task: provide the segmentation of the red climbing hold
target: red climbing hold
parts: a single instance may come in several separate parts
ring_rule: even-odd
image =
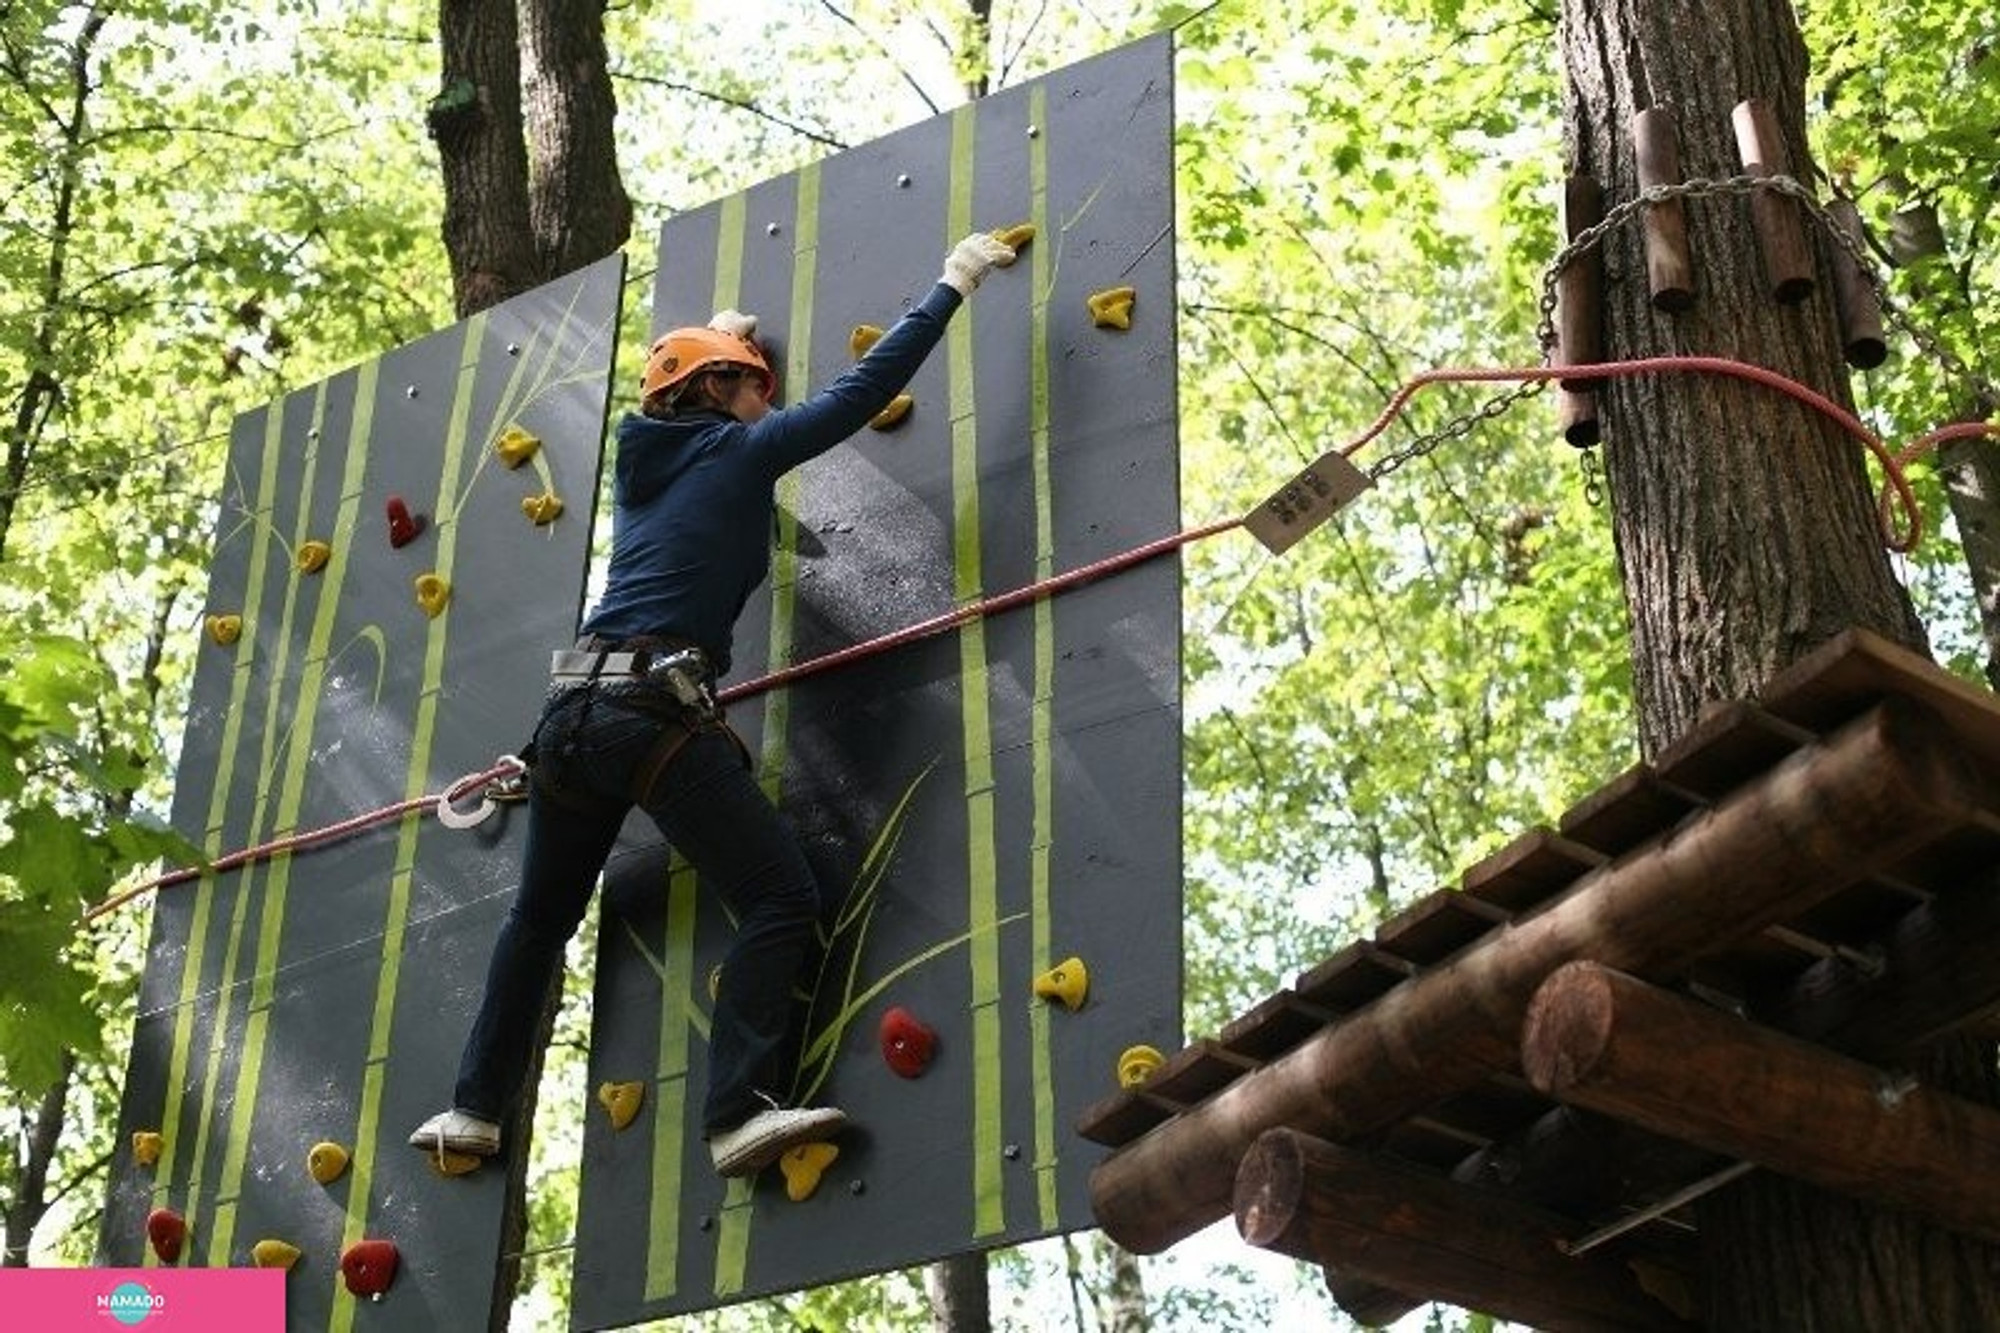
[[[398,1262],[398,1252],[393,1242],[383,1239],[363,1239],[349,1246],[342,1254],[340,1264],[344,1282],[350,1292],[360,1297],[378,1297],[388,1288],[394,1277]]]
[[[901,1007],[891,1007],[882,1017],[879,1034],[883,1057],[893,1071],[904,1078],[916,1078],[922,1074],[934,1056],[937,1040],[936,1032]]]
[[[416,538],[424,526],[422,517],[412,515],[405,502],[400,496],[390,495],[386,503],[390,542],[392,547],[400,548]]]
[[[171,1264],[178,1260],[187,1234],[187,1223],[180,1214],[162,1206],[151,1211],[146,1220],[146,1233],[153,1251],[162,1263]]]

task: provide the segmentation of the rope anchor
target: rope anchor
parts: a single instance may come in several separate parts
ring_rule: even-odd
[[[434,812],[441,825],[456,830],[468,829],[483,823],[501,804],[517,802],[525,798],[527,765],[517,755],[503,754],[497,758],[492,769],[459,780],[437,797]],[[480,794],[480,803],[470,810],[460,809],[456,803],[476,790]]]

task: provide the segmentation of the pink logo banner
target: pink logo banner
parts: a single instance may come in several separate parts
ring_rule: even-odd
[[[0,1309],[5,1327],[47,1333],[116,1333],[130,1327],[146,1333],[195,1333],[281,1333],[285,1326],[284,1269],[118,1269],[0,1268]]]

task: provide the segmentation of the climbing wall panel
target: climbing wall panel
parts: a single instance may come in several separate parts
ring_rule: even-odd
[[[237,419],[232,432],[207,613],[242,617],[235,642],[202,641],[173,803],[174,826],[212,857],[436,791],[522,744],[545,686],[548,650],[575,634],[622,285],[623,260],[612,258]],[[189,1224],[182,1264],[246,1265],[257,1241],[278,1238],[302,1252],[287,1281],[291,1329],[483,1327],[493,1296],[503,1172],[444,1181],[403,1139],[418,1119],[444,1105],[513,877],[523,823],[502,812],[469,831],[408,817],[319,849],[167,890],[157,900],[102,1240],[104,1263],[157,1263],[144,1238],[149,1210],[171,1208]],[[363,1238],[392,1242],[401,1260],[382,1301],[359,1300],[342,1281],[341,1255]],[[307,1172],[308,1151],[324,1140],[348,1152],[346,1168],[325,1184]],[[568,507],[554,523],[535,525],[522,501],[553,491]],[[540,445],[512,468],[494,447],[512,426]],[[392,500],[422,526],[405,545],[391,545]],[[158,1132],[160,1157],[149,1167],[130,1154],[133,1133]],[[450,586],[441,606],[420,606],[416,580],[429,574]],[[300,562],[310,543],[325,543],[325,564],[309,573]]]
[[[635,818],[608,872],[594,1001],[591,1085],[639,1084],[641,1110],[622,1131],[595,1108],[586,1126],[572,1324],[611,1327],[1089,1225],[1086,1174],[1101,1152],[1071,1130],[1080,1112],[1115,1088],[1119,1055],[1130,1046],[1178,1044],[1180,995],[1179,576],[1169,559],[737,703],[730,716],[802,837],[823,888],[828,947],[814,984],[794,1096],[843,1106],[857,1121],[812,1190],[780,1164],[750,1183],[718,1180],[698,1134],[712,973],[731,935],[721,907]],[[968,231],[1032,222],[1038,231],[1013,268],[991,274],[913,383],[914,411],[893,431],[865,431],[782,486],[773,581],[737,628],[735,684],[1171,534],[1178,527],[1170,46],[1160,37],[1078,65],[677,218],[662,231],[654,322],[698,323],[722,305],[758,313],[791,399],[848,365],[854,325],[886,325],[927,290],[948,247]],[[936,1033],[930,1063],[908,1078],[885,1061],[879,1034],[891,1009]],[[1036,978],[1073,956],[1088,970],[1078,1009],[1034,994]],[[1128,329],[1097,326],[1086,298],[1125,285],[1137,294]],[[919,1029],[905,1025],[899,1061],[922,1054]]]

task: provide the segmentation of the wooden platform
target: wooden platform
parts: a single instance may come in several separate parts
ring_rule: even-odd
[[[1164,1248],[1233,1210],[1249,1239],[1324,1263],[1334,1295],[1357,1317],[1378,1320],[1436,1298],[1553,1328],[1685,1327],[1699,1279],[1690,1257],[1691,1209],[1673,1200],[1741,1172],[1745,1157],[1813,1179],[1816,1167],[1719,1127],[1656,1112],[1604,1115],[1578,1106],[1623,1107],[1647,1049],[1643,1022],[1720,1021],[1723,1047],[1770,1036],[1800,1050],[1815,1089],[1839,1086],[1948,1033],[1982,1027],[2000,1007],[2000,699],[1875,636],[1853,631],[1780,675],[1757,701],[1718,706],[1654,765],[1635,767],[1466,872],[1169,1060],[1145,1085],[1096,1104],[1077,1128],[1116,1150],[1092,1175],[1093,1208],[1110,1236],[1143,1253]],[[1976,1152],[1966,1188],[1994,1201],[1894,1197],[1965,1231],[2000,1230],[2000,1176],[1982,1180]],[[1456,1248],[1441,1254],[1436,1235],[1398,1235],[1395,1214],[1420,1217],[1429,1206]],[[1823,1183],[1866,1195],[1879,1192],[1851,1163],[1829,1163]],[[2000,1138],[2000,1114],[1974,1107],[1952,1134]],[[1523,1023],[1540,1036],[1538,1081],[1523,1063]],[[1550,1273],[1529,1260],[1547,1249],[1572,1256]],[[1559,967],[1571,1003],[1544,994]],[[1470,1217],[1502,1220],[1484,1240]],[[1523,1233],[1547,1238],[1517,1254]]]

